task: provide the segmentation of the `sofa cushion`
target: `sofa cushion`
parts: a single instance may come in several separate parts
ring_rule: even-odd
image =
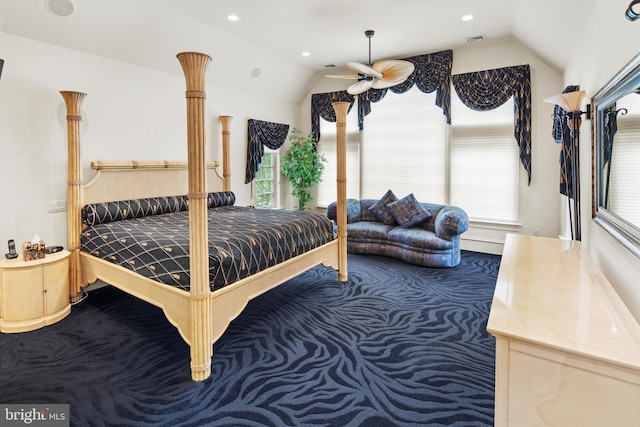
[[[389,232],[396,227],[376,222],[364,221],[360,222],[352,223],[347,226],[348,239],[356,239],[360,241],[373,241],[386,240]]]
[[[388,232],[388,239],[392,242],[401,245],[406,248],[416,248],[427,249],[431,251],[438,251],[449,250],[454,247],[454,242],[437,237],[435,233],[421,228],[417,228],[405,229],[400,227],[396,227]]]
[[[404,228],[410,228],[426,221],[432,214],[426,209],[416,200],[415,196],[411,193],[403,198],[387,205],[387,207],[391,214],[400,225]]]
[[[397,224],[396,220],[389,210],[388,205],[398,200],[394,193],[389,189],[382,197],[381,199],[369,208],[369,209],[380,222],[387,225],[395,225]]]

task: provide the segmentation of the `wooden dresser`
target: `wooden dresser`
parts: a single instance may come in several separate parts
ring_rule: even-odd
[[[507,238],[488,322],[487,330],[496,338],[496,380],[495,425],[516,427],[537,426],[591,426],[616,427],[640,425],[640,326],[579,242],[509,234]]]

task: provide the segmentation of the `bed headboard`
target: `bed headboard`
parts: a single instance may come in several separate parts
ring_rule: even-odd
[[[115,162],[93,161],[90,168],[98,172],[84,187],[84,204],[154,197],[184,195],[188,194],[188,167],[187,162],[171,161],[121,161]],[[209,160],[206,165],[207,171],[206,176],[207,192],[218,192],[224,190],[224,183],[218,172],[218,162]]]

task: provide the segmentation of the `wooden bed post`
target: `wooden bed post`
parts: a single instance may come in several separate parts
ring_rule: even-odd
[[[339,280],[343,282],[347,280],[347,225],[346,202],[346,124],[347,114],[350,104],[349,102],[336,102],[332,104],[336,115],[337,161],[337,215],[339,254],[339,267],[338,276]]]
[[[81,210],[84,202],[81,167],[80,140],[80,123],[82,119],[80,109],[86,94],[81,92],[61,91],[61,94],[65,101],[67,112],[68,168],[67,211],[67,246],[70,253],[69,262],[69,294],[71,302],[78,302],[81,298],[80,244],[80,236],[82,228]]]
[[[188,159],[188,178],[190,266],[191,332],[190,345],[192,380],[201,381],[209,377],[211,372],[211,358],[213,354],[213,347],[209,279],[208,230],[207,205],[204,114],[205,108],[205,71],[211,60],[210,55],[194,52],[181,52],[177,57],[183,69],[186,81],[187,119]]]
[[[230,142],[229,144],[230,131],[229,126],[233,117],[231,116],[219,116],[219,120],[222,126],[222,137],[223,159],[223,191],[231,191],[230,172]]]

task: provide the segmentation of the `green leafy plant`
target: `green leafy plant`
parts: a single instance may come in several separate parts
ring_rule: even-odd
[[[312,194],[309,189],[319,183],[324,169],[324,165],[327,161],[325,157],[319,154],[315,148],[315,139],[312,132],[305,136],[299,129],[294,128],[289,137],[291,145],[288,151],[281,159],[281,171],[291,184],[293,189],[292,194],[298,201],[298,210],[308,210],[307,203],[313,200]]]

